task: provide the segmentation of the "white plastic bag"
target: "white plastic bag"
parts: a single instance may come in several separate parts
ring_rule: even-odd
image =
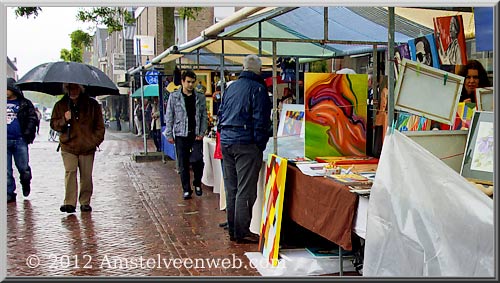
[[[494,276],[494,244],[493,201],[456,172],[425,149],[397,131],[386,136],[369,202],[363,276],[455,276],[462,277],[485,276]]]

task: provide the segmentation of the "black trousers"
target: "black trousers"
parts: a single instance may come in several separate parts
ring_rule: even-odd
[[[176,154],[178,161],[179,170],[182,186],[184,192],[192,192],[190,181],[190,165],[192,166],[193,172],[193,186],[201,186],[201,181],[203,173],[204,164],[203,159],[203,140],[195,140],[194,134],[187,137],[175,137],[175,142]]]
[[[257,185],[259,174],[263,161],[263,152],[254,144],[243,145],[237,144],[232,145],[222,145],[223,163],[223,174],[226,196],[226,209],[229,234],[237,239],[243,238],[251,233],[249,229],[251,221],[253,206],[257,197]]]

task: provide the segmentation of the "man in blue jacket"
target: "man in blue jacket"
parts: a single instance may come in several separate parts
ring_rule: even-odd
[[[26,197],[30,195],[30,183],[32,178],[31,169],[29,165],[29,156],[28,145],[34,142],[36,131],[36,127],[39,121],[33,105],[31,101],[25,98],[21,90],[17,87],[13,78],[7,78],[7,108],[6,108],[7,122],[7,202],[11,203],[16,201],[16,183],[14,177],[12,165],[13,158],[20,175],[20,182],[22,186],[23,195]]]
[[[269,134],[271,106],[266,85],[261,75],[262,61],[255,55],[247,55],[244,60],[244,70],[236,81],[229,86],[224,94],[219,110],[219,123],[221,147],[224,161],[223,166],[224,183],[226,192],[226,208],[230,240],[240,243],[258,243],[259,236],[250,232],[249,228],[252,216],[252,209],[257,196],[257,185],[259,172],[263,162],[263,153],[269,138]]]

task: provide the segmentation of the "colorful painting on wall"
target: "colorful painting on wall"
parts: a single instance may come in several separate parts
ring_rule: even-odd
[[[283,206],[287,164],[287,159],[279,157],[273,154],[269,154],[266,169],[266,186],[263,203],[262,212],[260,232],[259,249],[262,253],[265,259],[274,266],[278,265],[279,246]]]
[[[211,77],[211,72],[209,71],[204,71],[196,70],[195,73],[197,77],[196,79],[195,88],[198,91],[203,93],[208,96],[210,95],[211,96],[212,95],[212,91],[211,82],[212,82]]]
[[[408,42],[409,47],[411,56],[411,60],[423,64],[436,68],[440,69],[439,57],[434,38],[434,34],[427,34],[427,35],[413,39],[410,39]]]
[[[366,135],[368,78],[367,74],[339,74],[317,73],[305,73],[305,90],[305,156],[312,159],[318,156],[366,156]]]
[[[462,15],[453,15],[455,16],[438,17],[433,19],[434,23],[434,30],[440,62],[443,65],[465,65],[467,62],[466,44],[464,30]]]
[[[411,59],[410,51],[407,43],[402,43],[394,48],[394,63],[395,79],[399,78],[398,77],[399,71],[402,61],[403,58]]]
[[[297,136],[304,137],[305,133],[305,118],[304,105],[296,104],[283,104],[283,108],[281,109],[280,120],[278,127],[278,131],[277,135],[278,137],[287,136]]]

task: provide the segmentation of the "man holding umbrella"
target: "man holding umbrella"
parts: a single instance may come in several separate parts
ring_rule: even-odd
[[[105,129],[101,106],[92,96],[107,95],[119,95],[119,91],[115,83],[104,73],[96,67],[82,63],[58,61],[45,63],[37,66],[24,75],[17,83],[18,87],[23,90],[37,91],[53,95],[65,94],[62,99],[55,104],[52,114],[50,124],[51,128],[60,133],[59,139],[62,157],[65,169],[65,195],[64,204],[59,208],[63,212],[72,213],[76,211],[77,196],[80,203],[82,212],[91,211],[90,201],[93,190],[92,175],[95,150],[103,142]],[[80,170],[80,193],[78,197],[77,170]]]
[[[71,83],[63,83],[63,89],[65,93],[63,98],[55,104],[50,122],[50,125],[53,130],[60,132],[59,138],[61,149],[61,153],[65,169],[65,196],[64,203],[60,208],[61,212],[73,213],[76,209],[77,197],[80,204],[80,210],[83,212],[91,211],[90,201],[93,191],[92,172],[95,152],[97,147],[103,142],[104,138],[105,128],[101,108],[98,102],[85,93],[85,89],[82,85]],[[78,169],[80,172],[80,192],[78,196],[77,173]]]

